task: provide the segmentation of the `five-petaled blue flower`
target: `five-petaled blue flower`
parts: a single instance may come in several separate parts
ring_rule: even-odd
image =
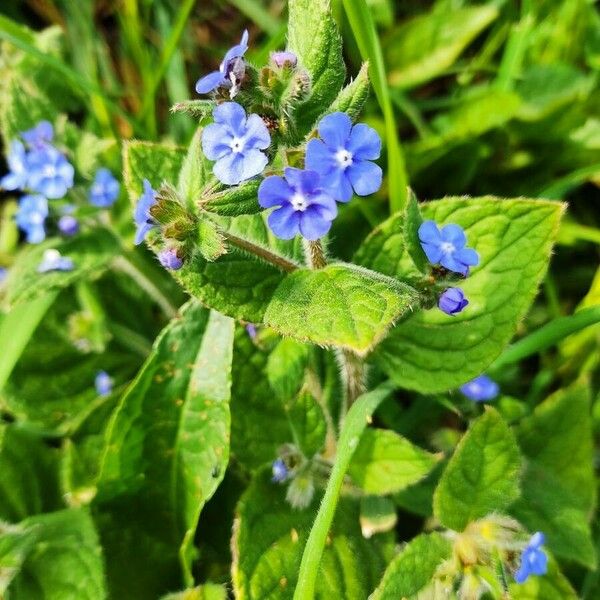
[[[289,473],[287,468],[284,462],[281,458],[277,458],[272,464],[272,481],[276,483],[284,482],[287,478]]]
[[[463,395],[472,400],[478,402],[480,402],[492,400],[498,396],[499,392],[499,387],[497,383],[487,376],[483,374],[466,383],[459,388]]]
[[[72,236],[79,232],[79,223],[77,219],[69,214],[65,215],[61,216],[58,222],[58,228],[60,232],[64,235],[68,236]]]
[[[104,371],[100,371],[96,374],[95,381],[95,387],[96,391],[99,396],[107,396],[112,392],[113,382],[112,378]]]
[[[22,138],[26,142],[28,146],[34,149],[42,149],[48,146],[53,141],[54,132],[52,124],[46,120],[42,120],[34,127],[21,133]]]
[[[27,162],[29,171],[28,187],[34,191],[41,194],[50,199],[58,199],[64,197],[68,190],[73,186],[74,172],[74,168],[68,161],[64,155],[52,146],[48,146],[41,149],[35,150],[29,153]]]
[[[381,139],[375,130],[365,124],[352,125],[350,117],[342,112],[336,112],[324,117],[317,126],[321,139],[311,139],[307,145],[305,163],[306,168],[318,172],[324,184],[336,200],[346,203],[351,199],[353,192],[360,196],[364,196],[374,193],[382,186],[382,169],[372,161],[379,158],[381,150]]]
[[[328,232],[337,213],[336,201],[321,186],[319,174],[314,171],[304,170],[287,167],[284,172],[285,178],[278,176],[271,176],[265,179],[261,184],[258,191],[259,204],[264,208],[277,207],[270,214],[268,218],[269,226],[276,236],[282,239],[291,239],[299,233],[308,240],[317,240]]]
[[[246,29],[239,44],[229,49],[220,65],[219,70],[213,72],[203,77],[197,81],[195,88],[198,94],[206,94],[220,87],[232,88],[231,97],[236,94],[240,72],[243,77],[243,63],[242,58],[248,48],[248,32]]]
[[[111,171],[105,168],[99,168],[96,173],[94,180],[89,191],[89,200],[92,205],[103,208],[110,207],[118,198],[120,186],[116,178],[112,175]]]
[[[525,582],[530,575],[544,575],[547,571],[547,556],[541,547],[544,544],[545,538],[542,532],[536,532],[531,538],[521,555],[521,562],[519,567],[515,574],[515,581],[520,584]]]
[[[429,220],[424,222],[420,225],[418,233],[421,245],[429,261],[433,264],[438,264],[451,271],[467,276],[469,272],[469,267],[479,264],[479,257],[476,251],[470,248],[466,248],[466,237],[464,231],[458,224],[448,224],[439,229],[434,221]]]
[[[180,269],[183,265],[183,261],[175,248],[168,248],[159,252],[158,257],[159,261],[163,267],[169,270],[176,270]]]
[[[156,204],[156,192],[152,187],[148,179],[143,179],[143,193],[139,199],[134,211],[134,220],[137,227],[135,238],[135,244],[138,245],[143,241],[147,233],[157,224],[150,212],[151,207]]]
[[[48,249],[43,252],[42,260],[36,269],[40,273],[44,273],[52,271],[71,271],[74,267],[74,263],[72,259],[61,255],[59,251],[55,249]]]
[[[267,157],[263,151],[270,145],[270,135],[264,122],[257,114],[251,114],[247,117],[244,109],[239,104],[232,102],[225,102],[216,107],[213,112],[214,123],[206,126],[202,134],[202,145],[204,153],[209,160],[216,161],[213,168],[214,175],[223,183],[229,185],[236,185],[243,181],[260,174],[268,163]]]
[[[461,288],[449,287],[440,296],[438,302],[438,306],[441,310],[449,315],[454,315],[462,311],[469,303],[464,294]]]
[[[4,176],[0,181],[0,187],[10,191],[17,190],[22,190],[27,187],[27,183],[29,178],[29,171],[27,155],[25,148],[22,142],[15,140],[11,142],[10,149],[7,159],[9,169],[9,173]]]
[[[18,227],[25,232],[27,242],[35,244],[42,242],[46,236],[44,225],[45,220],[48,215],[48,201],[44,196],[37,195],[25,195],[21,197],[17,211],[15,215],[15,220]]]

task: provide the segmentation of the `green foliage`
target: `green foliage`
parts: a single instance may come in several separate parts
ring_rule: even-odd
[[[434,514],[444,526],[460,532],[470,523],[490,513],[504,511],[519,495],[519,474],[521,463],[516,440],[506,424],[494,409],[488,409],[484,415],[475,420],[457,447],[453,456],[446,467],[434,495]]]

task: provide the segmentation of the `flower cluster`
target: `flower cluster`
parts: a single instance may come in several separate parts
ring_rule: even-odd
[[[0,187],[9,191],[23,191],[15,217],[16,224],[24,233],[26,241],[34,244],[42,242],[46,237],[46,222],[51,213],[51,201],[58,201],[64,198],[75,185],[75,169],[64,154],[54,144],[54,128],[49,121],[41,121],[35,127],[21,133],[20,139],[12,140],[7,158],[9,172],[0,179]],[[96,206],[105,207],[111,206],[117,199],[119,192],[119,183],[107,169],[99,169],[89,192],[90,203]],[[71,213],[74,207],[62,205],[56,211],[58,219],[56,225],[60,233],[68,236],[76,234],[80,228],[77,218]]]

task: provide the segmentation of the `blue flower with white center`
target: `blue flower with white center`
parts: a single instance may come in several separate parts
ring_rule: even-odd
[[[277,458],[272,464],[272,481],[275,483],[282,483],[288,478],[289,472],[284,462],[281,458]]]
[[[486,375],[481,375],[466,383],[459,388],[463,395],[472,400],[478,402],[483,402],[495,399],[499,393],[499,385]]]
[[[0,187],[10,191],[17,190],[22,190],[26,188],[29,177],[29,169],[26,150],[22,142],[15,140],[11,142],[10,149],[7,159],[9,169],[9,173],[4,176],[0,181]]]
[[[246,29],[239,44],[229,49],[225,55],[220,65],[219,70],[213,72],[203,77],[197,81],[195,88],[198,94],[206,94],[215,90],[220,87],[224,87],[231,88],[231,98],[236,94],[239,83],[239,73],[241,70],[243,76],[243,63],[242,58],[248,48],[248,32]]]
[[[156,192],[152,187],[148,179],[143,179],[143,193],[140,197],[134,211],[134,220],[137,227],[135,238],[135,244],[138,245],[143,241],[146,235],[151,229],[155,227],[157,223],[150,213],[150,209],[156,204]]]
[[[183,260],[179,257],[176,248],[168,248],[159,252],[158,257],[159,261],[163,267],[169,270],[176,270],[180,269],[183,265]]]
[[[25,233],[27,242],[35,244],[42,242],[46,236],[44,224],[48,214],[48,201],[44,196],[37,195],[25,195],[21,197],[17,211],[15,215],[15,220],[18,227]]]
[[[39,273],[44,273],[52,271],[69,271],[73,270],[74,266],[73,260],[67,257],[62,256],[58,250],[54,249],[48,249],[43,252],[42,260],[38,266],[37,271]]]
[[[546,554],[541,548],[545,541],[545,536],[540,532],[536,532],[531,538],[528,544],[521,554],[521,562],[519,567],[515,574],[515,581],[520,584],[525,582],[531,574],[539,576],[547,573],[547,567],[548,559]]]
[[[104,208],[110,207],[115,202],[119,195],[120,185],[116,178],[112,175],[111,171],[105,168],[99,168],[96,173],[94,180],[89,191],[89,200],[91,204],[97,207]]]
[[[35,127],[21,133],[22,138],[26,142],[28,146],[34,149],[42,149],[48,146],[52,142],[54,134],[53,126],[49,121],[43,120],[38,123]]]
[[[454,315],[462,311],[469,303],[464,294],[461,288],[456,288],[452,287],[446,289],[440,296],[438,302],[438,307],[444,312],[449,315]]]
[[[303,170],[287,167],[284,172],[285,178],[278,176],[272,176],[265,179],[261,184],[258,191],[258,198],[260,206],[264,208],[276,207],[268,216],[268,224],[275,235],[282,239],[291,239],[299,233],[308,240],[317,240],[328,232],[337,213],[336,201],[321,186],[319,175],[315,171]]]
[[[365,124],[352,125],[352,121],[346,113],[336,112],[324,117],[317,126],[321,139],[313,139],[309,141],[306,150],[305,167],[320,174],[324,185],[335,199],[341,202],[348,202],[354,193],[360,196],[370,195],[380,189],[382,181],[382,169],[372,161],[379,158],[381,150],[381,139],[375,130]]]
[[[34,150],[28,154],[28,166],[29,170],[28,187],[34,191],[43,195],[49,199],[59,199],[64,197],[68,190],[73,186],[74,178],[74,168],[68,161],[65,156],[54,147],[49,146],[41,149]]]
[[[206,126],[202,134],[202,145],[204,153],[209,160],[216,161],[213,168],[213,172],[219,181],[227,185],[236,185],[261,173],[268,163],[267,157],[263,151],[270,145],[270,135],[264,122],[257,114],[251,114],[247,117],[244,109],[239,104],[232,102],[225,102],[216,107],[213,112],[214,123]]]
[[[105,396],[109,395],[112,391],[113,385],[113,381],[111,377],[104,371],[100,371],[96,374],[95,381],[95,387],[96,391],[99,396]]]
[[[58,222],[58,228],[60,232],[64,235],[68,236],[72,236],[78,233],[79,229],[79,223],[77,219],[71,215],[67,214],[62,216],[61,216]]]
[[[423,221],[419,228],[418,233],[421,245],[429,261],[433,264],[438,264],[451,271],[459,273],[466,277],[469,273],[469,267],[479,265],[479,256],[475,250],[466,247],[466,236],[464,230],[457,224],[448,224],[439,229],[434,220]]]

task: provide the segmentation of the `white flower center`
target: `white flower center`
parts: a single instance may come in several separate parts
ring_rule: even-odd
[[[32,224],[39,224],[43,223],[44,219],[44,217],[39,213],[32,213],[30,216],[30,220]]]
[[[353,154],[343,148],[338,150],[335,156],[338,163],[344,169],[348,167],[353,164]]]
[[[52,177],[56,176],[56,169],[54,165],[49,165],[44,166],[43,172],[46,177]]]
[[[230,146],[234,154],[235,153],[241,153],[244,149],[245,141],[241,138],[234,137],[230,143]]]
[[[454,245],[450,242],[442,242],[440,246],[440,248],[444,254],[450,254],[454,253],[456,249]]]
[[[305,196],[300,193],[301,192],[297,192],[291,197],[290,202],[295,211],[304,212],[307,208],[309,204]]]
[[[61,255],[59,251],[55,249],[48,249],[44,251],[42,259],[44,263],[49,263],[53,264],[59,261],[61,257]]]

